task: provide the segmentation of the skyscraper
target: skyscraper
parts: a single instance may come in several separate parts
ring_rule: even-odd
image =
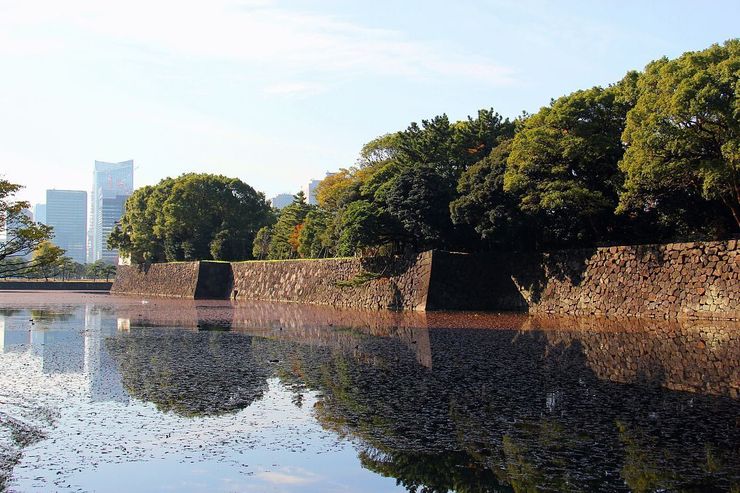
[[[34,208],[34,221],[39,223],[46,224],[46,204],[36,204]]]
[[[281,193],[270,199],[271,206],[277,209],[282,209],[287,206],[291,204],[293,200],[293,194]]]
[[[133,193],[133,159],[124,162],[114,163],[95,161],[91,199],[88,256],[88,262],[93,262],[101,259],[107,262],[116,264],[118,259],[118,251],[107,248],[107,240],[110,233],[123,214],[126,199]]]
[[[83,191],[61,190],[46,190],[46,224],[53,227],[54,236],[52,242],[65,250],[67,255],[77,262],[84,263],[86,259],[86,227],[87,205],[87,193]]]

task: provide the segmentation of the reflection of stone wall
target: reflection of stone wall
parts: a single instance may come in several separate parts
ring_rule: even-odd
[[[232,263],[234,280],[233,285],[235,299],[297,302],[369,309],[425,310],[431,267],[431,252],[425,252],[414,258],[395,258],[391,259],[369,258],[349,258],[316,260],[262,261]]]
[[[15,291],[36,290],[58,290],[81,291],[107,291],[111,289],[112,282],[98,281],[71,281],[0,281],[0,290],[11,290]]]
[[[546,336],[550,346],[577,347],[583,354],[590,368],[600,379],[623,383],[656,384],[670,389],[740,398],[740,328],[736,322],[688,320],[684,321],[647,320],[622,321],[599,318],[551,317],[530,317],[521,327],[526,330],[542,331]]]

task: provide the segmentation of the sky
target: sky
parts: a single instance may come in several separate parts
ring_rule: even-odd
[[[0,0],[0,176],[26,186],[17,197],[35,203],[44,202],[46,188],[90,190],[94,161],[135,160],[135,187],[155,183],[165,177],[196,171],[236,176],[270,197],[281,192],[294,193],[311,178],[321,178],[328,171],[353,165],[363,144],[380,135],[406,128],[410,123],[445,113],[453,120],[463,119],[483,108],[493,108],[507,118],[538,110],[552,99],[576,90],[618,81],[627,72],[663,56],[672,57],[740,36],[740,1],[536,0],[389,0],[359,1],[337,0],[64,0]]]

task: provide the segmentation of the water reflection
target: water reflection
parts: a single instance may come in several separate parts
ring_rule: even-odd
[[[230,428],[229,438],[248,437],[257,413],[292,430],[274,433],[275,447],[296,452],[273,460],[287,468],[264,476],[274,479],[297,469],[291,458],[312,455],[312,441],[320,441],[316,425],[357,447],[335,452],[347,463],[345,473],[359,474],[360,467],[392,480],[406,491],[736,491],[740,486],[740,402],[736,399],[740,380],[740,326],[729,322],[635,322],[540,317],[434,314],[363,313],[294,305],[173,302],[136,303],[130,301],[78,307],[67,320],[57,320],[45,329],[17,330],[27,312],[3,316],[3,350],[9,355],[26,352],[36,359],[58,361],[57,353],[69,356],[64,365],[41,363],[41,374],[82,375],[88,400],[135,404],[124,418],[136,424],[151,414],[137,403],[152,403],[158,416],[157,439],[149,445],[167,450],[168,425],[174,430],[194,426],[186,443],[217,447],[209,437],[223,436],[217,463],[254,463],[263,460],[261,440],[231,443],[220,432]],[[319,491],[331,483],[331,468],[319,475],[317,462],[301,463],[300,471]],[[44,333],[42,352],[34,350],[34,333]],[[75,321],[84,321],[84,329],[75,331]],[[306,437],[299,446],[295,436]]]
[[[267,387],[267,380],[272,371],[268,363],[254,351],[252,337],[236,336],[227,332],[185,332],[174,337],[171,331],[151,328],[133,327],[125,334],[107,340],[107,349],[118,364],[122,374],[122,382],[129,394],[141,400],[153,402],[159,410],[165,412],[172,411],[184,416],[205,416],[241,410],[262,397]]]

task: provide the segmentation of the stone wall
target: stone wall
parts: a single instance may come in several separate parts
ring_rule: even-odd
[[[275,261],[256,261],[232,263],[233,279],[232,298],[237,299],[296,302],[368,309],[425,310],[431,270],[432,252],[426,252],[414,257],[380,258],[353,258]]]
[[[415,257],[377,258],[349,258],[314,260],[256,261],[232,263],[200,262],[151,265],[146,272],[134,267],[121,267],[112,292],[195,298],[224,298],[296,302],[362,309],[429,310],[488,310],[577,315],[632,316],[636,317],[740,319],[740,257],[737,240],[722,242],[629,246],[558,251],[549,253],[463,254],[436,251],[422,253]]]
[[[525,306],[530,313],[551,313],[575,315],[594,315],[672,318],[711,318],[740,319],[740,257],[737,240],[722,242],[688,243],[657,245],[624,246],[581,250],[571,250],[533,255],[508,255],[496,260],[499,282],[507,277],[511,279],[521,299],[503,298],[499,307],[513,309]]]
[[[200,262],[176,262],[172,263],[152,264],[146,268],[134,266],[118,266],[116,278],[111,289],[111,293],[182,298],[195,298],[200,268]]]

